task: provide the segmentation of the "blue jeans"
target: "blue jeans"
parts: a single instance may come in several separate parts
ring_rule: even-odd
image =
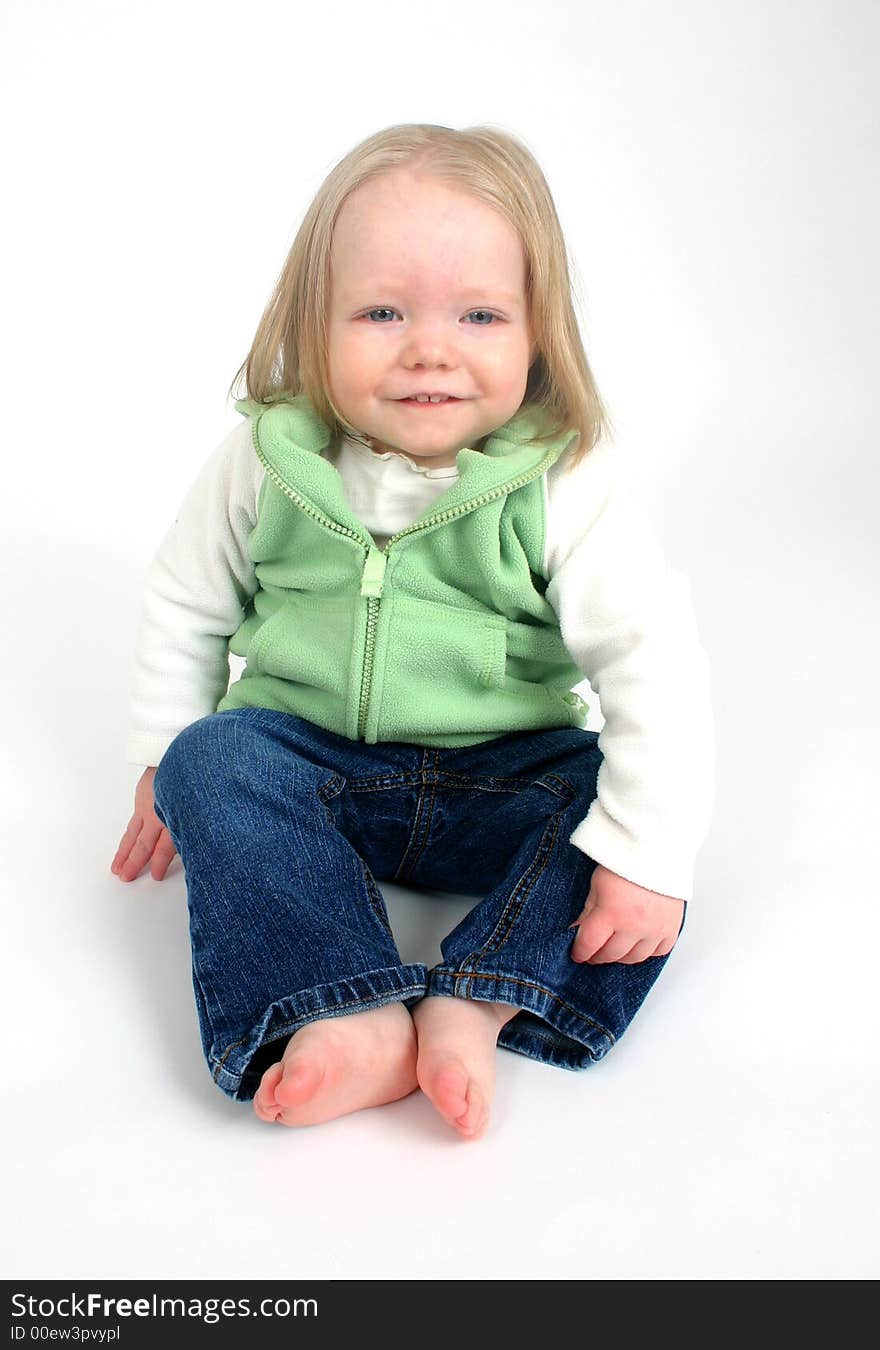
[[[295,1031],[311,1021],[401,1001],[409,1008],[427,994],[506,1003],[521,1009],[502,1029],[497,1044],[548,1064],[579,1070],[602,1058],[624,1031],[668,958],[656,956],[636,965],[574,963],[572,925],[586,902],[595,863],[568,841],[594,799],[601,756],[596,733],[574,728],[512,733],[465,749],[436,749],[401,743],[368,744],[339,736],[294,715],[247,706],[212,714],[183,729],[163,756],[154,779],[156,814],[167,827],[184,866],[189,906],[194,990],[205,1056],[217,1086],[237,1101],[253,1097],[263,1073]],[[442,960],[435,968],[401,962],[377,879],[480,898],[441,944]]]

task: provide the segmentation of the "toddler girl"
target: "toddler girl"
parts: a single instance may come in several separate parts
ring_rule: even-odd
[[[160,880],[178,851],[187,881],[195,997],[205,1055],[217,1086],[267,1121],[301,1126],[398,1099],[420,1087],[459,1136],[476,1139],[489,1121],[496,1045],[566,1069],[597,1062],[624,1032],[675,945],[692,891],[695,856],[708,828],[713,770],[709,675],[686,580],[668,568],[648,523],[628,498],[606,437],[607,421],[578,333],[560,224],[542,171],[519,140],[498,129],[392,126],[357,145],[329,174],[307,212],[243,366],[247,396],[235,404],[245,419],[220,444],[189,491],[148,572],[132,682],[128,762],[146,766],[111,870],[129,882],[148,864]],[[377,881],[480,897],[442,944],[439,965],[402,964]],[[605,716],[601,735],[585,729],[586,706],[572,687],[588,678]],[[229,652],[247,663],[230,686]]]

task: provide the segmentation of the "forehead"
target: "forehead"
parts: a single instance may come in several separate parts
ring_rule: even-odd
[[[331,243],[331,268],[335,287],[344,288],[364,282],[421,286],[433,277],[444,285],[468,288],[503,284],[514,298],[521,295],[525,282],[526,259],[521,239],[512,224],[492,206],[455,186],[427,176],[396,170],[362,184],[347,197],[337,217]]]

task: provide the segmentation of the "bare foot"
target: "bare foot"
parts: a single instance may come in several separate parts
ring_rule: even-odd
[[[482,1135],[488,1123],[494,1087],[497,1037],[501,1029],[519,1010],[516,1006],[444,996],[426,996],[413,1007],[412,1017],[418,1036],[417,1078],[420,1086],[443,1118],[465,1138],[476,1139]]]
[[[393,1002],[373,1009],[316,1020],[297,1030],[288,1042],[280,1061],[265,1071],[254,1099],[254,1110],[262,1120],[293,1126],[316,1124],[359,1110],[401,1099],[418,1088],[416,1073],[417,1042],[412,1017],[401,1002]]]

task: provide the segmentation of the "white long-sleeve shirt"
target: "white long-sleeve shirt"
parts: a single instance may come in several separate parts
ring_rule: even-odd
[[[604,722],[598,743],[603,755],[595,801],[569,838],[572,844],[611,871],[669,897],[692,899],[695,857],[708,829],[714,794],[714,739],[708,659],[699,639],[688,580],[668,566],[651,525],[626,491],[615,449],[600,444],[568,473],[565,453],[544,476],[546,523],[544,563],[546,598],[557,615],[566,648],[599,699]],[[132,663],[127,762],[156,766],[172,740],[188,724],[215,711],[230,682],[227,644],[259,586],[247,546],[265,470],[254,450],[249,418],[224,437],[192,485],[146,574],[141,621]],[[392,535],[410,524],[459,477],[456,466],[425,469],[397,452],[378,454],[357,438],[345,437],[322,452],[338,469],[348,504],[382,549]]]

